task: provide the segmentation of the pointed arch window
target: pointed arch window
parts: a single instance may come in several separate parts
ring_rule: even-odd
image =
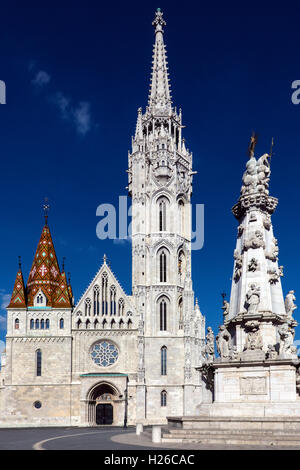
[[[41,376],[42,374],[42,353],[40,349],[39,348],[36,352],[36,376]]]
[[[46,319],[45,325],[47,330],[48,329],[50,328],[50,320],[48,319]]]
[[[120,298],[118,302],[118,316],[123,316],[124,312],[124,299],[122,298]]]
[[[45,323],[44,319],[41,319],[40,326],[41,329],[44,329],[45,327]]]
[[[161,407],[166,407],[167,405],[167,393],[164,389],[161,393]]]
[[[110,288],[110,314],[112,315],[116,315],[116,288],[113,284]]]
[[[107,273],[103,273],[102,278],[102,315],[107,315],[108,313],[108,305],[107,292],[108,278]]]
[[[178,203],[179,215],[179,233],[182,235],[184,232],[184,225],[185,221],[184,216],[184,202],[180,199]]]
[[[167,280],[167,257],[166,252],[165,250],[161,250],[159,253],[159,276],[160,282],[166,282]]]
[[[161,375],[167,375],[167,347],[165,346],[164,345],[161,349]]]
[[[39,319],[36,319],[35,322],[35,329],[39,329],[40,327],[40,323]]]
[[[159,231],[166,231],[167,227],[166,219],[167,215],[167,201],[165,198],[161,198],[158,202],[158,208],[159,214],[158,212],[159,218]]]
[[[99,315],[100,309],[100,304],[99,299],[100,293],[100,289],[98,285],[95,285],[93,291],[94,299],[93,297],[93,302],[94,316]]]
[[[179,329],[183,329],[183,300],[181,296],[178,303],[179,315]]]
[[[19,329],[19,319],[17,319],[19,318],[15,319],[14,326],[15,329]]]
[[[90,316],[91,310],[91,300],[90,298],[86,298],[85,303],[85,316]]]
[[[34,329],[34,321],[32,318],[30,321],[30,329]]]
[[[160,325],[160,331],[166,331],[167,329],[167,302],[165,298],[164,298],[159,301],[159,307]]]

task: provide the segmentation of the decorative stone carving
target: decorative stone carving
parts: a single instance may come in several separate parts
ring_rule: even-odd
[[[254,234],[247,240],[245,240],[243,248],[243,251],[246,251],[251,248],[254,249],[260,248],[261,247],[265,248],[265,243],[263,238],[263,234],[260,230],[256,230]]]
[[[267,154],[263,154],[257,161],[253,154],[246,164],[246,170],[243,176],[243,184],[241,190],[241,195],[249,194],[258,192],[259,193],[269,194],[268,188],[269,188],[270,165],[268,159],[270,156]]]
[[[278,356],[278,354],[276,350],[275,345],[268,345],[268,349],[266,355],[266,359],[272,360],[277,358]]]
[[[241,254],[240,255],[236,249],[234,252],[235,265],[234,268],[234,279],[237,283],[240,278],[242,273],[242,269],[243,261]]]
[[[259,287],[255,283],[251,284],[249,289],[246,294],[245,301],[245,307],[246,309],[248,314],[255,314],[257,311],[260,301],[260,287]]]
[[[255,213],[253,211],[250,215],[249,220],[249,222],[253,222],[257,221],[257,217]]]
[[[260,331],[259,323],[256,321],[250,321],[245,324],[245,329],[248,333],[246,339],[244,349],[245,351],[249,350],[254,351],[258,350],[262,350],[263,344],[262,337]]]
[[[297,348],[293,345],[295,332],[293,327],[289,326],[288,323],[285,323],[278,328],[278,333],[280,338],[279,347],[279,355],[282,356],[289,356],[297,357]]]
[[[234,345],[231,350],[230,352],[229,359],[232,360],[240,360],[240,355],[237,350],[237,347]]]
[[[244,230],[244,226],[241,224],[239,225],[237,231],[238,229],[238,237],[242,237],[240,236],[242,235]]]
[[[271,227],[271,219],[269,215],[265,215],[263,219],[263,224],[265,229],[269,231]]]
[[[253,272],[257,271],[259,269],[259,265],[258,261],[254,258],[252,258],[249,263],[248,266],[248,271]]]
[[[258,395],[265,394],[267,393],[266,378],[265,376],[258,377],[254,377],[253,376],[249,377],[241,377],[240,380],[240,391],[241,395]]]
[[[278,246],[278,242],[276,238],[273,238],[273,246],[270,252],[266,251],[265,253],[265,257],[270,260],[274,262],[276,262],[278,259],[279,250]]]
[[[278,272],[275,268],[267,271],[269,275],[269,282],[272,284],[274,284],[278,282],[281,276],[282,278],[283,274],[283,266],[280,266]]]
[[[230,333],[228,331],[224,325],[220,325],[222,326],[219,326],[219,332],[217,336],[216,337],[217,350],[222,360],[224,358],[229,358],[231,349],[232,349],[232,341]]]
[[[205,358],[206,358],[208,362],[213,362],[213,361],[215,357],[214,335],[213,331],[211,327],[208,327],[207,330],[206,340],[205,351]]]
[[[298,308],[297,307],[294,302],[296,299],[295,295],[294,294],[294,290],[290,290],[285,299],[285,306],[286,314],[290,317],[292,318],[293,314],[293,311]]]

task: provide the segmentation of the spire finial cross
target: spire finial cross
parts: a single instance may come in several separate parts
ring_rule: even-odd
[[[153,26],[155,26],[155,33],[160,32],[164,33],[163,32],[163,28],[166,24],[165,20],[163,18],[163,13],[162,13],[160,8],[157,8],[156,12],[155,13],[155,18],[152,23]]]
[[[45,201],[43,205],[44,214],[45,220],[45,224],[48,225],[48,215],[50,207],[49,201],[47,197],[45,197]]]

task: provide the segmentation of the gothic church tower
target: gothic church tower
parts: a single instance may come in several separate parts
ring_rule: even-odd
[[[200,394],[194,369],[200,356],[201,344],[204,328],[204,320],[196,303],[195,307],[191,275],[191,210],[190,205],[192,190],[192,154],[186,149],[182,133],[182,114],[172,104],[166,53],[163,36],[165,23],[162,12],[158,8],[153,23],[155,30],[155,41],[149,99],[145,112],[139,107],[135,135],[132,141],[132,151],[129,155],[129,193],[132,198],[132,275],[133,297],[140,316],[139,331],[139,360],[137,398],[137,419],[150,421],[162,414],[194,414],[192,403],[197,403],[198,394]],[[168,407],[158,406],[161,394],[161,406],[167,399]]]

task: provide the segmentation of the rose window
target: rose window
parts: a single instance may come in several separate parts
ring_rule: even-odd
[[[106,367],[112,365],[117,361],[119,353],[118,348],[112,343],[108,341],[101,341],[101,342],[94,344],[91,350],[91,356],[93,361],[98,365],[102,367]]]

